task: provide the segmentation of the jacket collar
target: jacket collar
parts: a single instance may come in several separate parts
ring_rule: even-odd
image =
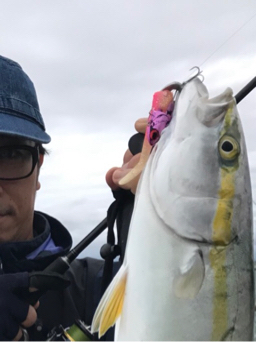
[[[2,266],[4,273],[8,273],[28,271],[29,272],[42,270],[46,267],[59,256],[65,255],[70,250],[72,243],[72,239],[66,228],[58,221],[52,217],[41,212],[35,211],[34,216],[34,238],[28,241],[8,242],[0,244],[0,258],[2,262]],[[52,254],[51,252],[38,254],[34,259],[27,259],[26,257],[41,245],[48,239],[50,234],[56,246],[62,247],[62,251]]]

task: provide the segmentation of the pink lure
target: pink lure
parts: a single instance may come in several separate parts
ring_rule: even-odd
[[[174,107],[173,96],[170,90],[165,90],[156,92],[153,96],[152,107],[148,120],[148,125],[146,131],[146,136],[151,146],[154,146],[160,138],[161,133],[164,128],[168,125],[172,117],[172,112]]]

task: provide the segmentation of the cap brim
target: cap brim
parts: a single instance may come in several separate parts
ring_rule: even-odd
[[[9,115],[5,113],[0,112],[0,134],[11,135],[22,137],[31,140],[42,143],[49,143],[51,140],[50,136],[43,130],[40,126],[33,122],[13,115]]]

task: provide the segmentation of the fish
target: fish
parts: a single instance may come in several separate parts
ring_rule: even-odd
[[[199,78],[195,78],[185,84],[176,100],[172,119],[169,125],[162,131],[160,139],[153,148],[139,181],[123,264],[105,292],[95,312],[91,328],[92,332],[98,332],[100,337],[115,323],[115,340],[155,340],[205,340],[253,340],[254,300],[252,201],[250,176],[245,139],[233,92],[230,88],[214,98],[210,98],[207,88]]]

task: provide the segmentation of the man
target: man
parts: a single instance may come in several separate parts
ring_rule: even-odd
[[[66,274],[68,280],[55,274],[45,274],[41,272],[59,256],[65,255],[71,247],[72,241],[70,234],[60,222],[46,214],[34,211],[35,196],[40,187],[39,176],[40,168],[44,160],[45,150],[42,145],[50,142],[50,137],[45,131],[44,123],[40,113],[35,90],[32,82],[16,62],[0,56],[0,266],[0,340],[19,340],[22,336],[25,328],[28,332],[30,340],[45,340],[49,332],[52,328],[61,324],[65,327],[72,325],[77,318],[90,325],[94,311],[102,293],[101,283],[104,261],[87,258],[74,261]],[[137,160],[138,156],[133,157],[130,151],[127,151],[124,158],[124,164],[122,168],[113,168],[107,173],[106,178],[108,184],[116,194],[121,193],[118,189],[118,181],[132,166]],[[43,279],[45,292],[34,306],[29,304],[24,298],[29,289],[33,291],[33,284],[38,284],[38,280]],[[129,194],[126,200],[129,208],[121,213],[126,219],[126,237],[133,204],[133,197]],[[136,122],[137,131],[144,132],[146,120]]]

